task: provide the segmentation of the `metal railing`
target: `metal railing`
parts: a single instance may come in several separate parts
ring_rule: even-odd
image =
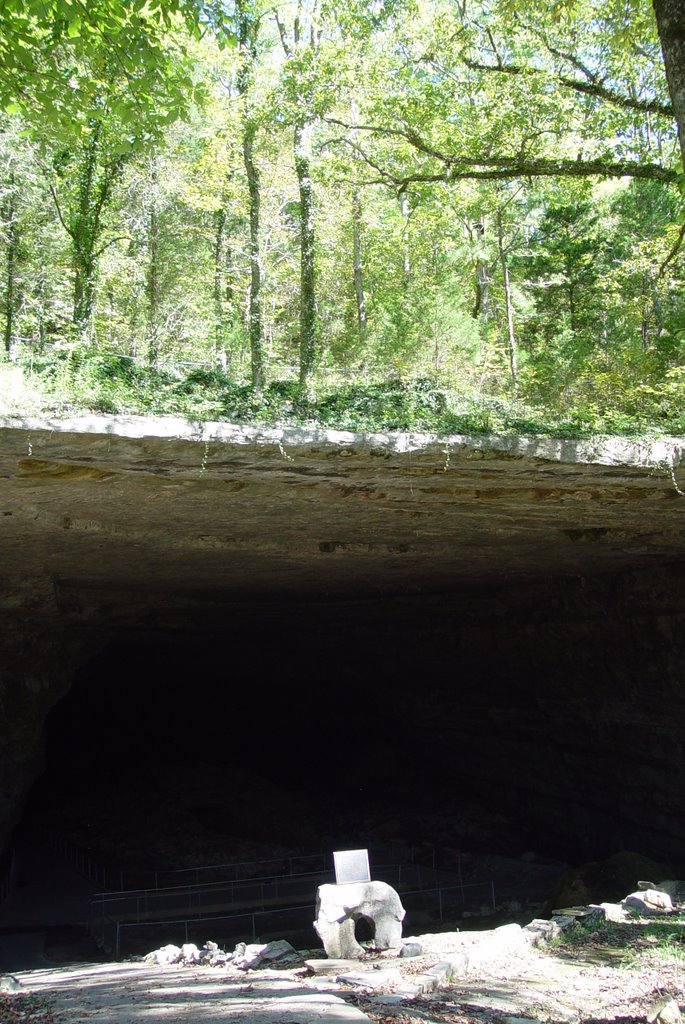
[[[16,877],[16,856],[14,848],[10,848],[0,860],[0,905],[11,895],[14,888]]]
[[[121,873],[108,868],[91,855],[89,851],[79,846],[61,834],[51,830],[45,830],[41,834],[50,847],[60,854],[79,873],[104,889],[109,884],[113,884]]]
[[[315,912],[314,904],[309,903],[294,906],[246,910],[242,913],[188,916],[162,921],[126,921],[105,917],[101,920],[99,933],[94,936],[99,944],[119,958],[126,937],[137,932],[139,939],[148,938],[151,946],[163,929],[163,941],[206,941],[208,926],[213,928],[213,941],[262,941],[311,930]],[[439,921],[459,916],[465,910],[471,894],[480,909],[485,902],[489,909],[496,910],[495,887],[492,881],[402,892],[402,901],[407,913],[405,924],[412,925],[412,916],[417,917],[421,914]]]
[[[156,889],[151,888],[119,892],[100,892],[91,899],[89,920],[91,932],[97,939],[102,930],[102,922],[108,920],[123,923],[152,923],[156,920],[167,921],[174,919],[219,913],[223,911],[264,911],[279,904],[308,900],[319,885],[334,881],[334,872],[330,871],[237,880],[228,882],[198,883]],[[395,864],[375,866],[374,877],[394,886],[401,892],[408,890],[420,891],[436,887],[436,883],[453,881],[444,871],[420,865]]]
[[[104,890],[112,892],[121,892],[145,888],[149,889],[166,888],[171,885],[182,884],[181,879],[194,877],[196,884],[201,884],[201,878],[211,881],[244,879],[268,875],[272,876],[297,873],[297,869],[324,870],[333,864],[330,856],[321,852],[289,853],[283,856],[259,861],[229,862],[176,869],[127,869],[108,864],[87,849],[75,843],[57,831],[46,830],[40,833],[45,841],[81,874],[93,881]]]
[[[90,851],[52,829],[41,832],[42,837],[80,873],[92,881],[103,890],[123,892],[135,889],[157,889],[182,884],[183,879],[194,879],[196,885],[203,881],[224,881],[288,875],[333,870],[332,854],[319,851],[296,851],[277,857],[255,861],[229,862],[174,869],[125,869],[105,862]],[[458,851],[429,844],[412,845],[396,841],[370,848],[371,863],[386,863],[419,864],[423,866],[461,872],[461,856]]]

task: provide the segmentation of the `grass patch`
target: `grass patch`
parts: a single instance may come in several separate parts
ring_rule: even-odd
[[[620,967],[656,966],[660,963],[685,963],[685,918],[681,915],[671,915],[666,919],[656,920],[643,918],[638,916],[624,923],[612,923],[603,921],[599,916],[576,923],[573,927],[550,943],[550,948],[562,955],[597,964]]]

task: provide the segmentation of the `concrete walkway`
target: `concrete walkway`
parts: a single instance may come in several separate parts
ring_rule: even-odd
[[[47,930],[61,926],[87,923],[90,898],[94,891],[93,885],[73,870],[70,865],[46,845],[30,836],[18,839],[16,850],[16,885],[11,895],[0,907],[0,973],[21,971],[44,966],[48,963],[43,952]]]

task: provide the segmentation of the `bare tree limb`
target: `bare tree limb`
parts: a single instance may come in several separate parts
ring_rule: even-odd
[[[507,74],[514,76],[529,74],[539,76],[552,75],[565,88],[595,97],[623,109],[630,109],[645,113],[652,113],[673,119],[674,113],[671,104],[653,100],[643,100],[634,98],[606,87],[596,80],[583,81],[558,73],[552,73],[525,65],[505,64],[498,59],[497,63],[493,64],[476,61],[462,55],[461,59],[466,66],[472,70]]]
[[[291,49],[288,41],[286,29],[280,17],[278,10],[274,10],[274,15],[282,45],[286,57],[291,57]]]
[[[668,266],[676,257],[680,251],[685,240],[685,224],[684,222],[680,229],[677,239],[666,257],[660,266],[657,273],[657,278],[662,277]]]
[[[58,218],[64,229],[71,238],[74,239],[75,235],[72,229],[67,224],[63,216],[56,190],[53,183],[50,183],[50,190],[55,206],[57,212]]]
[[[94,257],[97,258],[111,246],[120,241],[132,241],[131,236],[125,235],[117,236],[105,243],[94,253]]]
[[[365,160],[388,180],[398,185],[414,182],[439,182],[471,179],[500,180],[527,177],[628,177],[672,183],[679,178],[678,172],[656,164],[628,160],[618,161],[599,159],[590,160],[559,158],[527,158],[523,152],[516,155],[502,154],[480,157],[458,154],[445,153],[426,143],[413,129],[387,128],[376,125],[349,124],[339,119],[328,117],[325,122],[340,126],[352,131],[363,131],[383,137],[402,138],[418,151],[431,157],[443,165],[442,171],[434,173],[421,172],[401,174],[383,169],[359,149]],[[348,145],[354,146],[348,139]]]

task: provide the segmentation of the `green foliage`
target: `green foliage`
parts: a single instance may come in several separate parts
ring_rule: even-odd
[[[649,919],[637,914],[624,923],[611,923],[594,916],[578,922],[560,936],[550,945],[562,955],[571,951],[575,957],[621,968],[629,967],[633,968],[673,961],[681,963],[685,960],[685,923],[681,914],[669,915],[667,919]]]
[[[62,412],[88,408],[96,412],[184,416],[192,420],[213,420],[271,425],[314,425],[327,428],[366,431],[403,430],[450,435],[523,434],[578,438],[607,434],[638,436],[654,431],[653,421],[610,412],[601,414],[596,406],[584,405],[560,415],[545,408],[486,396],[467,389],[456,390],[430,378],[391,379],[383,382],[317,386],[308,392],[294,379],[273,380],[261,392],[218,368],[158,369],[137,363],[133,359],[76,347],[32,356],[21,363],[26,379],[41,384],[44,407]],[[671,401],[672,418],[662,418],[662,432],[684,429],[685,374],[680,374],[668,387],[652,396],[654,401]]]
[[[98,0],[84,4],[68,0],[6,0],[0,13],[0,107],[13,115],[20,114],[40,123],[43,129],[60,134],[71,134],[75,128],[102,116],[102,96],[108,93],[113,74],[126,84],[110,102],[110,111],[138,137],[143,122],[173,120],[186,110],[194,92],[194,83],[187,71],[172,70],[169,31],[183,23],[193,32],[198,32],[202,8],[192,0],[168,0],[150,5],[144,0],[128,3],[118,0]]]
[[[45,382],[56,406],[378,430],[545,433],[563,437],[685,432],[685,212],[678,189],[659,181],[576,176],[572,168],[624,159],[676,173],[675,133],[650,5],[597,0],[518,6],[506,0],[472,6],[467,19],[450,0],[301,3],[297,30],[292,5],[279,8],[287,54],[267,0],[219,4],[180,0],[143,3],[10,0],[0,11],[0,101],[12,116],[0,115],[0,324],[10,323],[10,349]],[[314,197],[316,356],[308,391],[295,385],[300,354],[302,204],[292,158],[293,127],[306,121],[312,138],[308,170]],[[250,127],[261,211],[259,308],[265,384],[250,389],[251,208],[243,152],[246,124]],[[564,177],[539,178],[510,170],[518,159],[572,161]],[[481,179],[461,179],[477,165]]]

